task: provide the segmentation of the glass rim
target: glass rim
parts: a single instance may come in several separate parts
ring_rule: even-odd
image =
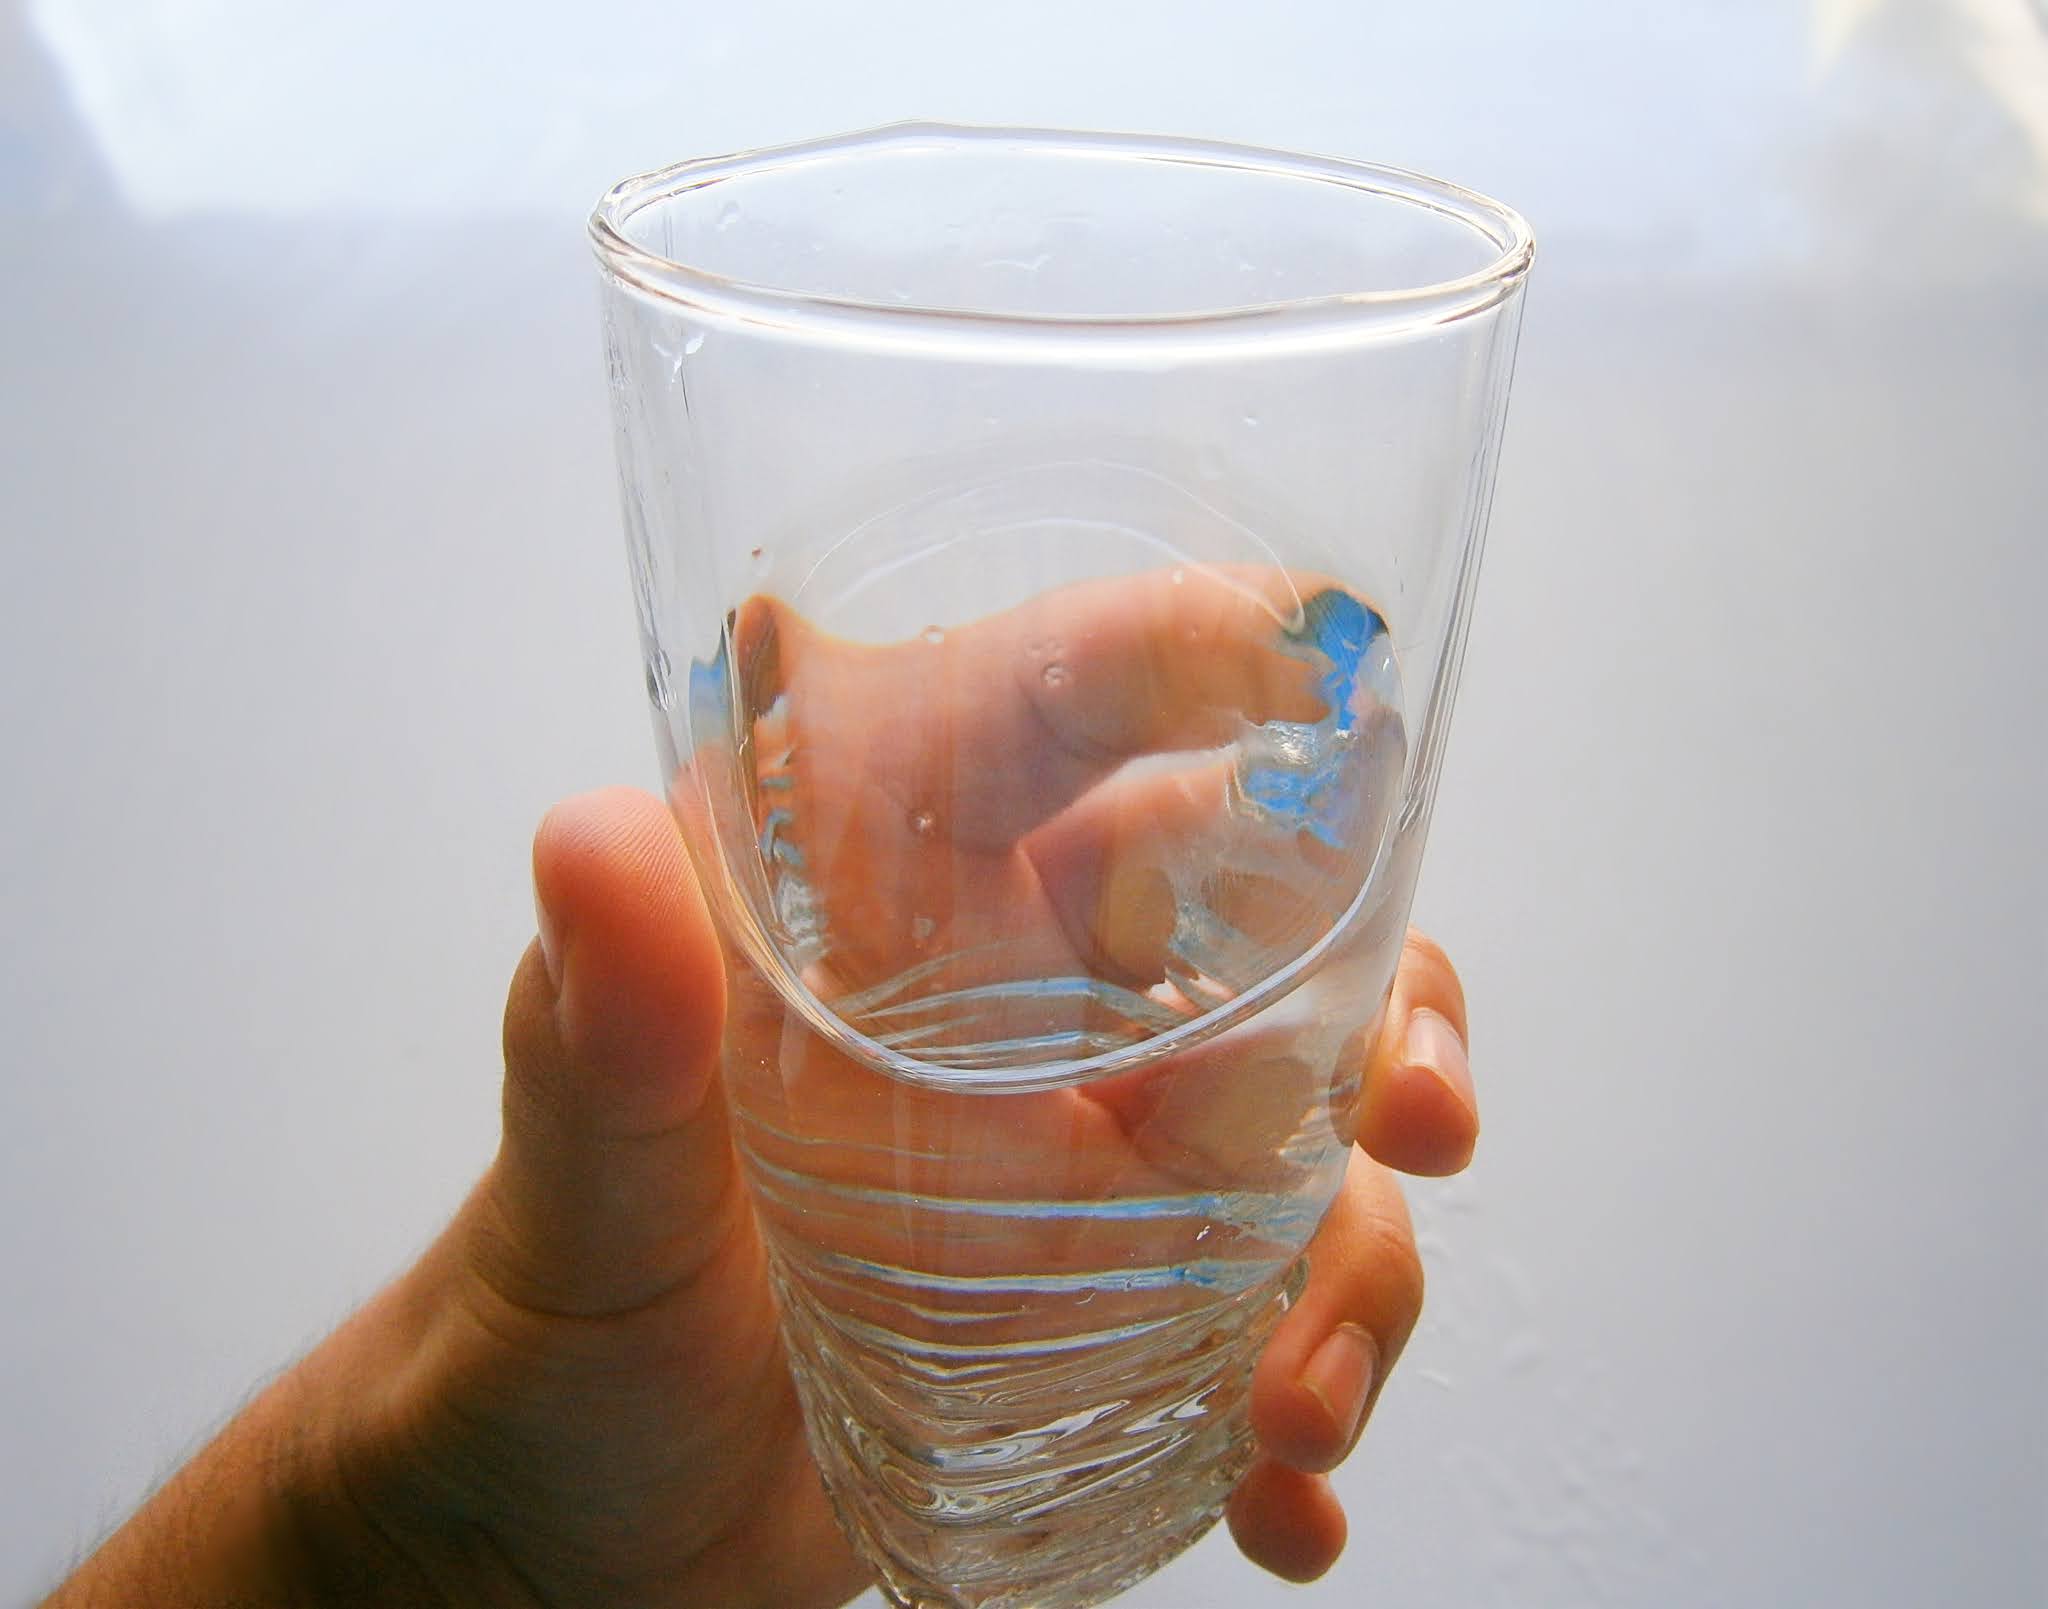
[[[606,273],[652,295],[755,325],[839,335],[1047,339],[1080,335],[1091,342],[1309,333],[1397,332],[1440,325],[1492,307],[1519,291],[1534,260],[1534,234],[1525,219],[1510,207],[1458,185],[1392,166],[1179,136],[908,121],[815,140],[691,159],[627,178],[603,194],[588,220],[589,239]],[[696,267],[637,245],[626,236],[626,223],[643,208],[710,185],[812,163],[888,150],[949,149],[967,146],[1108,160],[1161,162],[1315,181],[1426,209],[1465,226],[1497,247],[1493,260],[1466,274],[1422,285],[1357,290],[1153,315],[1081,315],[959,309],[835,296],[758,283]]]

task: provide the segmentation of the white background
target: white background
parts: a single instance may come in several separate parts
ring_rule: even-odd
[[[1469,1178],[1414,1191],[1433,1280],[1429,1316],[1342,1485],[1355,1539],[1336,1575],[1301,1595],[1265,1581],[1218,1536],[1127,1600],[1154,1609],[1292,1602],[1420,1606],[2026,1605],[2048,1600],[2048,1215],[2043,1202],[2048,776],[2048,41],[2029,0],[1481,4],[469,5],[0,0],[0,1602],[33,1597],[235,1404],[424,1245],[491,1151],[501,989],[530,930],[526,837],[557,795],[655,775],[630,627],[582,215],[604,183],[666,159],[916,116],[1166,129],[1352,154],[1440,172],[1519,205],[1542,238],[1476,626],[1417,915],[1449,944],[1468,982],[1488,1135]]]

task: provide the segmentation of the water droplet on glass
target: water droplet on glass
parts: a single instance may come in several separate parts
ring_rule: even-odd
[[[943,629],[934,625],[925,628],[921,634],[923,639],[927,644],[936,645],[943,643],[945,636]]]
[[[741,218],[741,210],[737,203],[727,202],[716,215],[716,227],[722,231],[729,228]]]
[[[1242,422],[1246,427],[1257,428],[1261,422],[1259,416],[1253,413],[1247,413],[1242,416]]]
[[[1070,671],[1062,664],[1055,662],[1046,665],[1040,674],[1043,682],[1048,688],[1057,688],[1065,685],[1070,679]]]
[[[683,349],[685,354],[693,355],[702,349],[706,337],[700,332],[692,335],[686,342]]]
[[[936,828],[936,814],[928,808],[919,808],[910,814],[909,825],[913,833],[921,837],[929,837]]]

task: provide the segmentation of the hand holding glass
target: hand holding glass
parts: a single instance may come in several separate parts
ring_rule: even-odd
[[[1362,1058],[1398,958],[1454,688],[1531,245],[1516,216],[1467,192],[1388,170],[1175,141],[907,126],[840,141],[688,164],[618,186],[595,215],[631,560],[651,697],[677,815],[723,936],[731,982],[723,1067],[814,1450],[848,1531],[898,1604],[1053,1609],[1097,1603],[1158,1567],[1211,1525],[1249,1455],[1248,1372],[1345,1167]]]

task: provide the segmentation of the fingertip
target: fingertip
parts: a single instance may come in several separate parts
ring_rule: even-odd
[[[1369,1074],[1356,1127],[1356,1142],[1377,1161],[1400,1172],[1423,1177],[1444,1177],[1463,1171],[1474,1155],[1480,1131],[1476,1102],[1469,1096],[1469,1076],[1463,1091],[1437,1069],[1424,1063],[1390,1058]]]
[[[709,1066],[723,1029],[724,979],[716,938],[673,819],[664,803],[639,790],[619,787],[573,797],[551,808],[537,829],[532,853],[543,960],[555,991],[554,1016],[567,1053],[631,1084],[637,1071],[673,1090],[676,1069]]]
[[[1292,1468],[1312,1475],[1330,1472],[1343,1462],[1356,1445],[1377,1393],[1381,1368],[1378,1342],[1367,1327],[1320,1306],[1275,1333],[1254,1373],[1250,1415],[1262,1451]]]
[[[1302,1384],[1320,1332],[1298,1316],[1294,1322],[1281,1325],[1269,1340],[1255,1368],[1249,1414],[1262,1453],[1294,1469],[1308,1473],[1324,1473],[1340,1462],[1347,1442],[1328,1407]]]
[[[1319,1474],[1333,1469],[1353,1452],[1421,1311],[1425,1277],[1400,1187],[1391,1173],[1361,1156],[1353,1156],[1344,1185],[1309,1247],[1310,1275],[1302,1292],[1266,1340],[1252,1378],[1249,1413],[1262,1453],[1302,1473]]]
[[[1226,1522],[1239,1549],[1252,1563],[1289,1582],[1304,1584],[1320,1578],[1336,1563],[1348,1538],[1348,1522],[1326,1476],[1299,1471],[1268,1457],[1260,1457],[1233,1494],[1226,1509]]]
[[[1356,1141],[1373,1158],[1398,1171],[1421,1176],[1444,1176],[1460,1172],[1472,1160],[1481,1127],[1469,1057],[1467,1008],[1461,981],[1442,948],[1421,932],[1409,930],[1384,1018],[1369,1052],[1353,1130]]]
[[[673,822],[663,803],[641,790],[620,786],[581,794],[559,802],[545,813],[536,831],[532,850],[536,898],[559,934],[593,903],[617,891],[618,885],[664,883],[682,857]]]

